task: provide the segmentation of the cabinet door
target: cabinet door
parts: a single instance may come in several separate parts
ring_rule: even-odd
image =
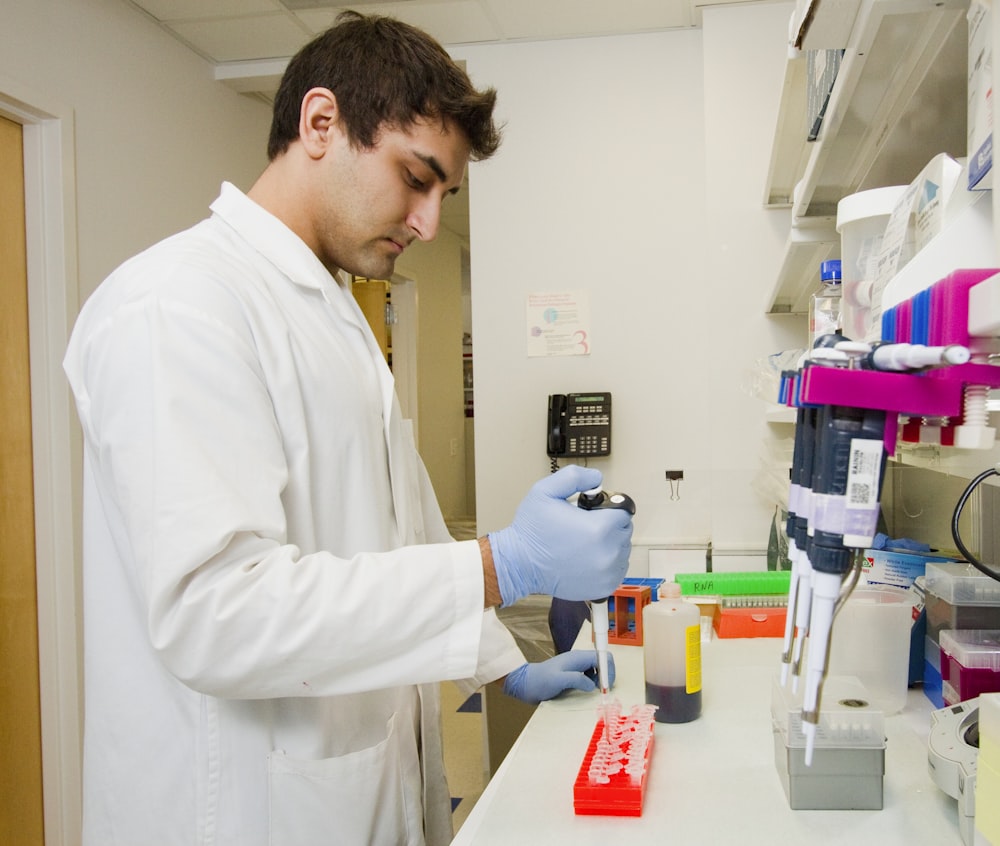
[[[377,280],[354,278],[352,286],[353,294],[368,322],[383,354],[389,362],[390,353],[386,320],[386,306],[390,283],[384,280]]]

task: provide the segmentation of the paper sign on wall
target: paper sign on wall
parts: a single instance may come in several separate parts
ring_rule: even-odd
[[[529,357],[551,356],[586,355],[590,354],[589,296],[587,291],[530,293],[527,298],[527,353]]]

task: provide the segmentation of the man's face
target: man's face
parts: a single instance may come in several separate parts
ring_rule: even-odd
[[[430,241],[436,236],[440,220],[441,203],[460,188],[469,158],[469,144],[461,132],[451,127],[420,120],[404,130],[383,128],[375,146],[369,150],[352,148],[342,133],[324,163],[320,201],[313,219],[315,240],[319,257],[327,267],[374,279],[391,278],[396,259],[413,240]]]

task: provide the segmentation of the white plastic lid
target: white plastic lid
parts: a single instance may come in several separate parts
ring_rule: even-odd
[[[908,187],[904,185],[872,189],[845,196],[838,202],[836,227],[837,233],[841,232],[842,227],[868,218],[891,214],[899,200]]]
[[[679,598],[681,595],[681,587],[680,583],[674,581],[672,582],[667,582],[660,588],[660,598]]]
[[[941,630],[940,635],[940,648],[946,654],[953,657],[965,668],[985,669],[1000,673],[1000,630]]]

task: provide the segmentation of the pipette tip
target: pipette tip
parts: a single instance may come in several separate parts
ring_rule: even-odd
[[[815,747],[816,735],[817,727],[815,723],[803,721],[802,726],[803,732],[805,736],[806,742],[804,757],[804,762],[806,766],[811,766],[812,764]]]

